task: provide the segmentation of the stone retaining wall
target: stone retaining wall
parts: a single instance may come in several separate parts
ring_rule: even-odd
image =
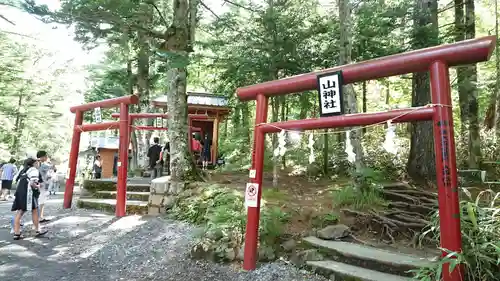
[[[170,176],[163,176],[165,177],[156,178],[151,182],[149,199],[148,202],[148,215],[155,215],[162,214],[166,213],[166,211],[174,206],[178,196],[184,189],[184,183],[175,183],[170,181]]]

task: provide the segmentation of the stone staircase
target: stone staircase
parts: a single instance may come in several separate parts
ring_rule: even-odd
[[[116,203],[116,197],[117,193],[116,188],[116,179],[102,179],[98,180],[84,180],[83,189],[77,202],[77,206],[80,208],[91,209],[113,212],[115,211]],[[126,213],[129,214],[147,214],[148,210],[148,203],[150,192],[150,186],[149,179],[141,178],[130,178],[127,183],[127,190]]]
[[[314,260],[306,261],[306,266],[320,274],[328,277],[332,280],[393,281],[408,281],[412,280],[410,270],[419,268],[428,265],[432,263],[431,259],[418,257],[384,250],[360,244],[340,241],[333,241],[325,240],[312,236],[303,239],[303,243],[310,247],[317,249],[321,258]]]

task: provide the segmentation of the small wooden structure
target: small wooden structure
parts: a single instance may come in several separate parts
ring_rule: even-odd
[[[89,162],[92,167],[94,158],[97,153],[101,156],[102,164],[102,178],[111,178],[117,176],[117,162],[119,151],[119,138],[114,136],[108,136],[104,137],[92,137],[90,143],[89,150],[94,152],[89,155],[93,158]],[[129,146],[129,153],[132,149],[131,144]],[[132,157],[129,155],[129,164]]]
[[[200,119],[192,119],[192,126],[195,127],[201,128],[201,137],[207,134],[208,138],[212,140],[211,155],[211,164],[215,164],[218,156],[218,151],[219,125],[230,112],[230,108],[228,105],[228,101],[226,97],[221,96],[208,93],[194,92],[188,92],[188,114],[196,114],[200,115],[204,114],[208,116],[208,118]],[[167,96],[160,96],[152,101],[152,105],[157,108],[161,108],[164,112],[168,112],[167,103]]]

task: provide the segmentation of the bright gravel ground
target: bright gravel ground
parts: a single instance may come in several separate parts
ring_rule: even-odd
[[[59,280],[78,281],[114,281],[118,280],[133,281],[161,281],[165,280],[180,281],[304,281],[322,281],[326,279],[281,263],[267,264],[252,272],[243,272],[234,266],[221,265],[198,261],[194,261],[189,258],[189,244],[192,240],[193,228],[183,223],[157,218],[142,218],[138,216],[131,216],[116,220],[112,215],[88,210],[62,210],[62,197],[58,196],[48,202],[47,215],[54,216],[53,220],[44,227],[50,231],[46,238],[36,239],[30,237],[20,241],[12,241],[9,225],[11,203],[0,203],[0,281],[55,281]],[[28,222],[31,218],[27,216],[25,229],[32,228]]]

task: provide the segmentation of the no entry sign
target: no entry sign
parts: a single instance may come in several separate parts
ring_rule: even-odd
[[[247,183],[246,187],[245,198],[245,203],[246,207],[257,207],[258,199],[259,185],[255,183]]]

